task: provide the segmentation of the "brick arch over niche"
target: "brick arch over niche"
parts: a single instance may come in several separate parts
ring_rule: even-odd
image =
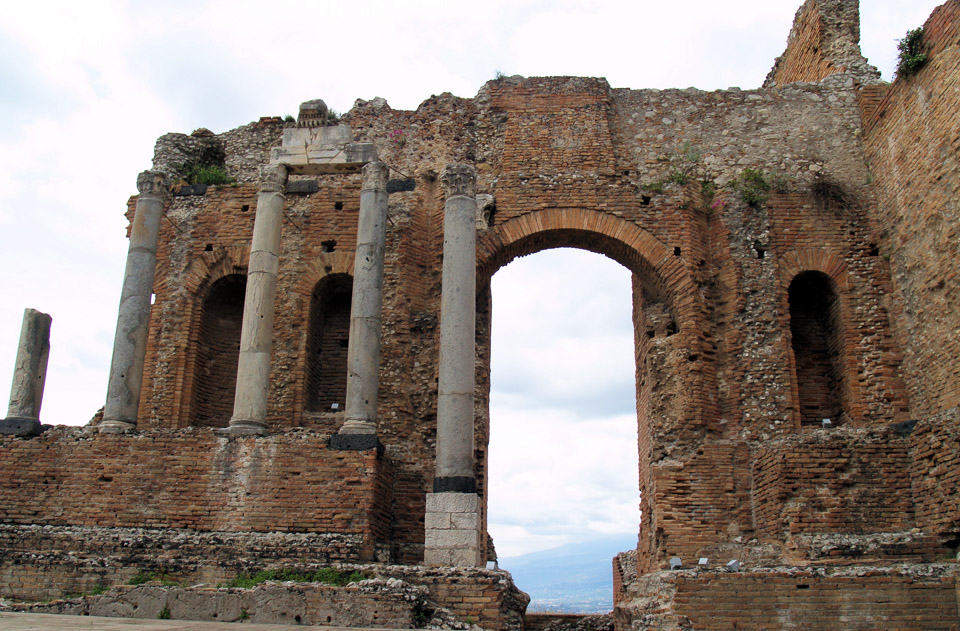
[[[790,366],[793,421],[796,428],[807,426],[819,427],[819,420],[811,410],[825,406],[822,418],[831,418],[833,423],[858,422],[861,415],[858,356],[853,326],[849,276],[846,263],[839,256],[818,248],[790,251],[780,261],[780,276],[783,309],[790,319]],[[822,310],[808,303],[811,299],[825,301]]]
[[[182,352],[178,353],[177,380],[183,385],[177,392],[173,407],[178,428],[194,424],[198,394],[200,364],[200,341],[203,334],[204,322],[204,304],[217,284],[227,277],[246,277],[249,260],[249,246],[230,246],[203,253],[192,261],[185,274],[183,284],[189,295],[188,305],[190,317],[186,342]],[[240,310],[242,316],[242,300]],[[232,404],[232,394],[229,398]]]
[[[336,251],[322,253],[308,265],[291,290],[301,297],[300,303],[302,307],[300,321],[308,324],[303,329],[298,345],[294,408],[292,412],[292,422],[296,427],[304,424],[306,415],[317,416],[306,411],[311,407],[310,394],[310,377],[317,374],[315,370],[311,370],[310,357],[311,335],[317,333],[310,324],[316,320],[314,292],[339,279],[352,279],[354,264],[354,253],[350,251]],[[338,427],[331,426],[324,428],[335,432]],[[346,373],[345,367],[342,373],[345,381]],[[310,423],[316,425],[316,419]]]

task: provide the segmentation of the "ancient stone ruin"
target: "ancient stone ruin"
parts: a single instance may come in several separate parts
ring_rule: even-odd
[[[163,135],[128,207],[130,245],[103,418],[84,428],[39,426],[39,402],[46,359],[42,314],[28,312],[8,421],[0,445],[0,596],[39,601],[121,584],[145,570],[211,586],[244,572],[283,567],[361,568],[371,580],[343,588],[303,588],[289,609],[261,612],[255,595],[204,597],[216,588],[114,588],[112,604],[67,603],[60,610],[155,616],[161,603],[176,615],[214,616],[388,626],[423,626],[435,618],[494,629],[520,628],[526,602],[505,573],[484,567],[492,555],[486,528],[491,275],[514,258],[549,248],[576,247],[607,255],[633,272],[640,507],[637,548],[613,559],[616,629],[957,628],[960,490],[960,0],[943,3],[924,24],[925,66],[886,85],[860,55],[858,0],[808,0],[798,12],[786,50],[760,89],[716,91],[612,89],[603,78],[505,77],[486,83],[473,99],[434,95],[414,111],[392,110],[384,100],[360,101],[338,121],[319,100],[305,103],[296,122],[271,117],[228,132]],[[206,184],[194,177],[198,169],[221,170],[233,183]]]

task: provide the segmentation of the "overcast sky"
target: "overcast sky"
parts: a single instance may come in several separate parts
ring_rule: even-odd
[[[296,114],[301,101],[322,97],[332,108],[346,112],[357,98],[385,97],[394,109],[411,109],[441,91],[468,98],[496,74],[605,76],[614,88],[757,88],[783,47],[800,0],[716,0],[603,2],[587,0],[523,0],[384,2],[242,2],[7,2],[0,26],[0,359],[0,395],[6,401],[24,307],[33,307],[53,315],[50,362],[41,419],[48,423],[84,424],[103,403],[126,247],[124,210],[139,172],[151,167],[154,139],[165,133],[207,127],[219,133],[268,115]],[[491,528],[501,555],[514,555],[607,533],[637,532],[637,487],[629,278],[624,269],[596,255],[553,251],[514,262],[494,276],[493,437],[491,447]],[[938,3],[931,0],[861,0],[863,53],[891,79],[897,38],[922,23]],[[578,273],[602,282],[576,283]]]

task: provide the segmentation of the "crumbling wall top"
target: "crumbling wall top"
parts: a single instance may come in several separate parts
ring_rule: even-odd
[[[862,84],[881,83],[879,71],[862,56],[860,48],[860,25],[859,0],[807,0],[796,14],[785,52],[777,58],[773,67],[764,82],[764,87],[778,86],[796,82],[817,82],[833,74],[844,72],[851,73]]]

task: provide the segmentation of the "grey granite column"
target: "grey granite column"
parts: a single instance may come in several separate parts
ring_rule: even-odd
[[[260,168],[261,187],[258,196],[244,303],[234,409],[228,428],[231,433],[250,434],[262,434],[266,432],[266,416],[274,316],[274,306],[281,240],[282,216],[288,170],[282,165],[268,165]]]
[[[376,421],[378,397],[381,332],[381,311],[383,295],[384,255],[388,201],[387,184],[389,169],[383,162],[375,161],[364,165],[359,215],[352,295],[348,349],[345,421],[338,434],[331,439],[331,447],[337,449],[370,449],[377,446]]]
[[[100,432],[118,432],[136,428],[142,376],[146,352],[146,346],[156,265],[156,255],[160,221],[165,199],[169,191],[167,177],[157,171],[144,171],[138,175],[137,184],[139,192],[131,232],[119,310],[103,420],[98,427]]]
[[[46,314],[30,308],[25,309],[14,371],[7,417],[0,424],[0,433],[24,436],[37,435],[41,430],[39,417],[45,381],[49,352],[49,337],[52,318]]]
[[[441,176],[446,195],[444,225],[440,335],[437,435],[437,454],[434,491],[475,492],[474,451],[475,322],[476,312],[476,233],[475,168],[465,165],[447,165]]]
[[[475,320],[476,314],[476,170],[468,165],[448,165],[440,176],[446,193],[442,278],[436,468],[432,493],[427,496],[425,530],[425,563],[432,565],[481,566],[480,499],[476,492],[474,461]]]

